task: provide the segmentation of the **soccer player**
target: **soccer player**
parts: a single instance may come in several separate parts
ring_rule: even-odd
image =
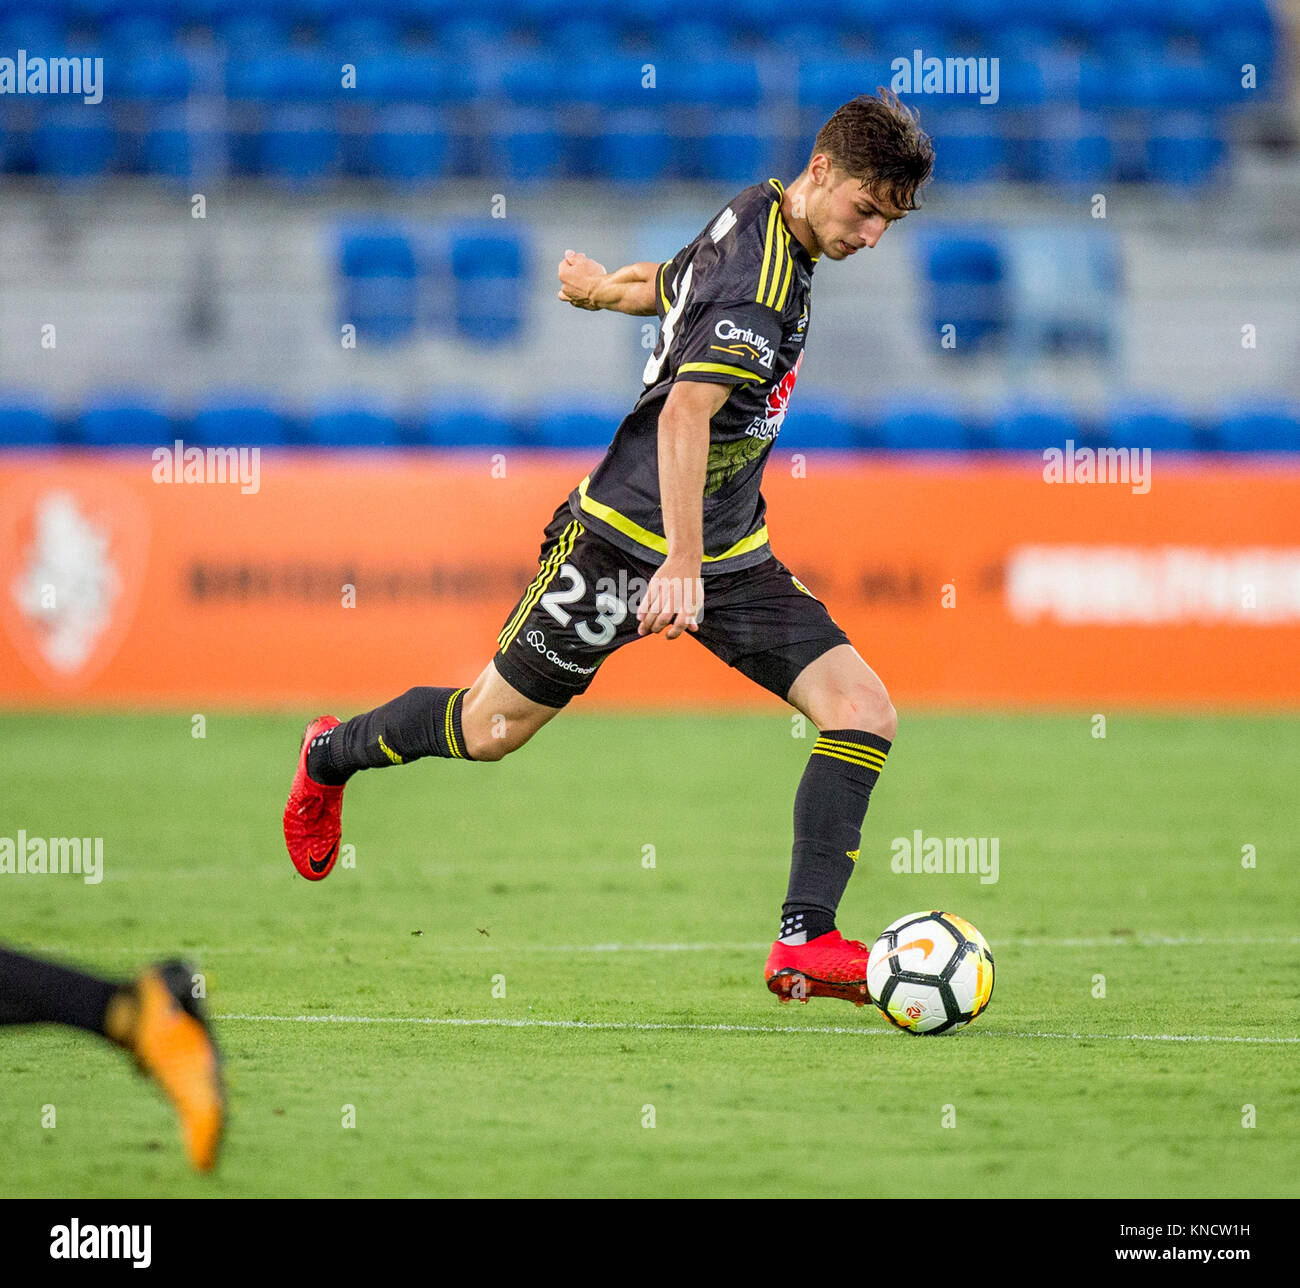
[[[0,1025],[56,1023],[94,1033],[131,1054],[139,1070],[158,1084],[175,1108],[187,1154],[194,1167],[206,1171],[216,1164],[226,1114],[219,1054],[197,1002],[191,996],[191,973],[181,962],[164,962],[125,982],[112,982],[0,947]]]
[[[867,947],[837,930],[835,913],[856,861],[867,804],[895,737],[896,715],[885,688],[819,599],[776,557],[769,543],[760,479],[804,357],[815,263],[847,259],[877,242],[890,224],[906,215],[933,168],[933,148],[911,111],[885,90],[843,104],[819,130],[807,166],[787,188],[774,177],[745,189],[714,216],[700,234],[666,263],[635,263],[612,272],[570,250],[559,265],[559,298],[576,307],[660,318],[660,336],[643,374],[644,389],[596,468],[557,507],[541,543],[538,573],[506,620],[491,660],[470,687],[418,687],[345,723],[324,715],[307,724],[283,821],[287,849],[297,870],[310,881],[327,877],[338,855],[344,785],[359,770],[405,764],[426,756],[493,762],[518,749],[589,685],[598,667],[617,649],[645,635],[690,633],[714,654],[803,713],[820,731],[795,795],[792,869],[777,936],[764,970],[768,986],[782,1001],[820,996],[866,1002]]]

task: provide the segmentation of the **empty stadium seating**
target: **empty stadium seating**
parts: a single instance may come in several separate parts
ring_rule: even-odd
[[[1228,153],[1235,112],[1268,102],[1277,92],[1282,41],[1265,0],[1133,1],[1049,0],[921,0],[906,7],[877,0],[805,0],[796,14],[767,0],[720,0],[706,9],[677,0],[606,5],[584,0],[373,0],[363,8],[330,0],[48,0],[37,6],[0,3],[0,49],[102,56],[114,75],[103,103],[0,100],[4,168],[73,183],[136,170],[168,180],[197,161],[177,132],[189,128],[220,133],[230,172],[299,190],[341,179],[408,185],[456,172],[524,178],[593,177],[625,182],[702,178],[733,182],[766,169],[796,166],[819,122],[839,103],[888,81],[897,56],[998,57],[999,99],[983,105],[975,94],[914,94],[909,98],[935,133],[946,181],[975,184],[1003,178],[1062,185],[1122,178],[1196,190],[1212,180]],[[199,110],[183,119],[172,110],[192,96]],[[758,29],[772,42],[758,55],[751,38]]]
[[[518,448],[599,451],[608,443],[630,405],[556,394],[514,412],[469,389],[438,395],[419,408],[395,407],[369,397],[340,395],[311,406],[285,407],[278,396],[264,391],[232,389],[211,391],[192,406],[170,407],[140,391],[107,391],[94,395],[70,415],[56,415],[41,394],[0,388],[0,450],[90,446],[136,448],[169,444],[176,439],[213,446],[493,449]],[[1053,445],[1150,447],[1153,451],[1300,452],[1300,408],[1278,400],[1242,400],[1209,416],[1192,414],[1165,399],[1139,394],[1114,399],[1100,415],[1083,414],[1068,406],[1014,398],[988,413],[922,394],[899,395],[870,405],[810,392],[795,396],[776,443],[782,450],[997,451],[1040,452]]]

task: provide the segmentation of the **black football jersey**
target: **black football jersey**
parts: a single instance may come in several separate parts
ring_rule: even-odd
[[[773,178],[744,190],[721,210],[693,241],[660,267],[655,282],[660,335],[643,373],[644,388],[633,410],[621,423],[601,462],[569,496],[573,516],[615,545],[658,564],[667,552],[659,490],[657,445],[658,417],[674,380],[697,380],[734,386],[726,401],[712,419],[703,501],[704,573],[739,570],[771,557],[760,485],[764,464],[781,425],[802,360],[809,321],[813,260],[780,215],[783,185]]]

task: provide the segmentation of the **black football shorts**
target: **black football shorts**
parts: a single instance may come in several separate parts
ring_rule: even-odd
[[[539,572],[510,613],[499,636],[494,665],[505,680],[531,700],[558,709],[586,690],[599,666],[619,647],[639,638],[635,610],[657,566],[623,551],[575,520],[565,500],[547,525],[539,556]],[[801,670],[829,649],[850,641],[825,608],[776,557],[733,573],[715,573],[704,577],[704,604],[698,632],[688,632],[715,655],[784,700]]]

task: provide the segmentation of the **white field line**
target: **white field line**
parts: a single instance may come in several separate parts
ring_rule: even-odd
[[[260,1014],[224,1014],[213,1017],[222,1022],[437,1026],[458,1027],[533,1028],[572,1030],[705,1032],[736,1033],[825,1034],[856,1037],[893,1036],[894,1030],[877,1027],[816,1026],[768,1026],[721,1024],[599,1022],[564,1019],[558,1020],[463,1017],[407,1017],[308,1015],[284,1016]],[[1300,1043],[1300,1037],[1259,1037],[1245,1036],[1023,1032],[977,1029],[972,1034],[988,1038],[1046,1039],[1258,1044],[1267,1045]]]

